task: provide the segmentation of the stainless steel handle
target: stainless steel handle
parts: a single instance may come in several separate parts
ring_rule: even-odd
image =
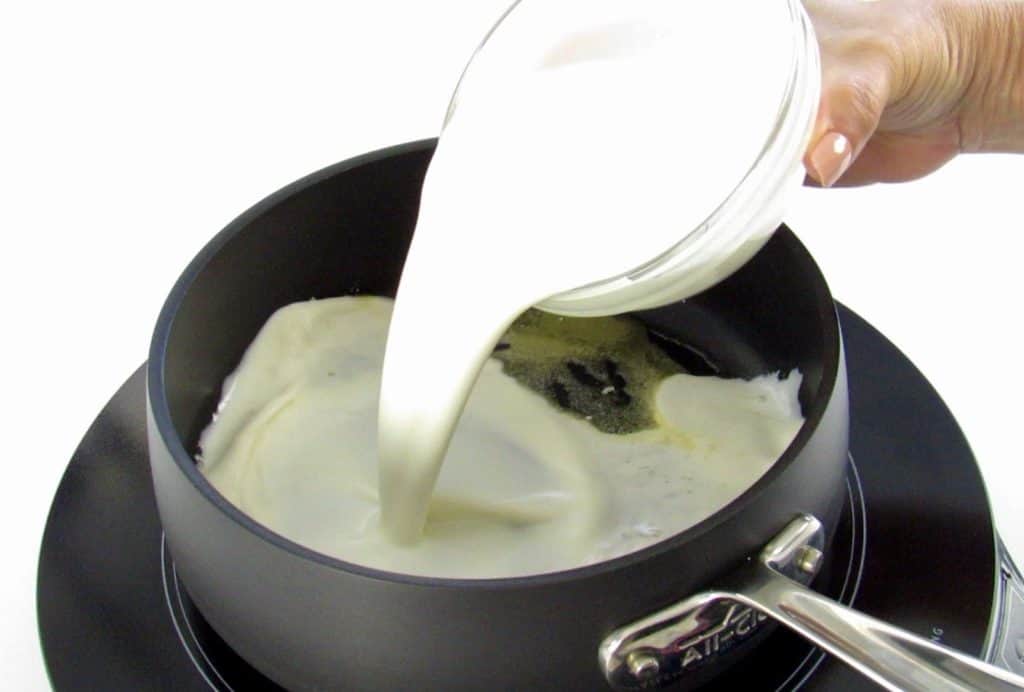
[[[737,642],[756,627],[756,618],[749,617],[750,608],[771,617],[842,660],[887,689],[919,692],[1024,690],[1024,678],[841,605],[808,589],[800,581],[808,581],[818,571],[822,556],[823,530],[818,520],[805,514],[786,527],[758,556],[722,582],[723,588],[699,594],[619,629],[603,640],[598,658],[609,682],[618,689],[637,689],[666,685],[698,668],[690,666],[697,645],[718,654],[722,641]]]
[[[936,691],[941,690],[967,691],[972,690],[993,691],[1024,690],[1024,678],[954,650],[887,624],[834,602],[783,576],[764,565],[759,565],[738,588],[731,598],[762,611],[847,663],[882,686],[892,690]]]

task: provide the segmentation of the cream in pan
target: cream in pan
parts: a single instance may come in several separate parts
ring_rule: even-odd
[[[236,372],[227,379],[215,422],[202,434],[200,468],[227,499],[262,524],[300,544],[347,561],[408,574],[476,578],[526,575],[567,569],[631,552],[689,527],[736,497],[764,473],[791,441],[802,422],[797,396],[801,376],[765,376],[749,381],[671,374],[668,360],[641,337],[644,330],[625,318],[595,320],[554,335],[546,323],[560,318],[526,317],[501,342],[508,347],[486,361],[460,420],[431,499],[421,540],[411,544],[398,544],[381,531],[377,460],[377,396],[392,300],[373,297],[345,297],[289,305],[273,315],[250,346]],[[590,367],[575,398],[591,397],[579,415],[561,410],[555,396],[546,397],[513,379],[547,378],[558,367],[571,387],[573,377],[566,363],[602,362],[616,351],[629,381],[630,405],[612,401],[622,390],[606,372]],[[601,397],[636,431],[610,433]],[[421,338],[444,343],[446,335],[434,333]],[[436,365],[425,357],[419,366],[427,371]]]

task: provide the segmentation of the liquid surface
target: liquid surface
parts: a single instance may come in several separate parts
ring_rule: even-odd
[[[475,379],[508,325],[527,308],[557,294],[633,270],[663,254],[704,221],[725,200],[756,161],[777,120],[792,48],[779,38],[791,30],[787,4],[748,0],[722,0],[699,4],[669,0],[524,0],[509,14],[467,68],[426,178],[416,230],[403,272],[388,342],[380,393],[379,482],[383,527],[396,542],[414,544],[422,531],[448,444]],[[614,380],[614,373],[589,373]]]
[[[743,381],[678,374],[679,368],[646,340],[643,327],[628,319],[569,320],[532,313],[501,338],[505,346],[486,362],[472,392],[431,499],[421,540],[409,545],[396,544],[381,531],[377,480],[376,417],[382,360],[392,302],[382,297],[346,297],[295,304],[275,312],[250,346],[236,372],[227,379],[216,419],[202,434],[200,469],[230,502],[262,524],[297,543],[349,562],[408,574],[468,578],[520,576],[567,569],[629,553],[688,528],[739,495],[764,473],[791,441],[802,422],[797,396],[800,374]],[[597,386],[585,378],[573,392],[606,397],[614,409],[616,392],[629,393],[634,432],[613,435],[595,426],[599,406],[579,395],[566,409],[543,383],[572,379],[569,363],[596,363],[615,362],[624,381]],[[425,357],[418,367],[428,371],[436,366]]]

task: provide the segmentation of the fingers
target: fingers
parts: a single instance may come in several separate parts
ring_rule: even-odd
[[[891,78],[884,61],[865,57],[859,61],[829,66],[826,55],[822,57],[826,62],[823,76],[821,100],[816,121],[804,161],[809,176],[822,186],[833,186],[849,170],[874,134],[889,99]]]
[[[956,156],[959,150],[958,134],[953,127],[942,130],[936,130],[925,133],[877,133],[868,143],[856,160],[835,184],[842,186],[853,186],[879,182],[904,182],[920,178],[936,170]]]
[[[840,132],[827,131],[807,153],[805,159],[805,166],[809,174],[821,185],[826,187],[831,186],[844,174],[852,162],[853,158],[853,151],[850,141],[846,135]]]

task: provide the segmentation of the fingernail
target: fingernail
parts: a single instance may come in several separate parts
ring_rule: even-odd
[[[808,167],[810,171],[822,186],[827,187],[832,186],[845,172],[852,161],[852,148],[847,137],[840,133],[830,131],[821,138],[808,157]]]

